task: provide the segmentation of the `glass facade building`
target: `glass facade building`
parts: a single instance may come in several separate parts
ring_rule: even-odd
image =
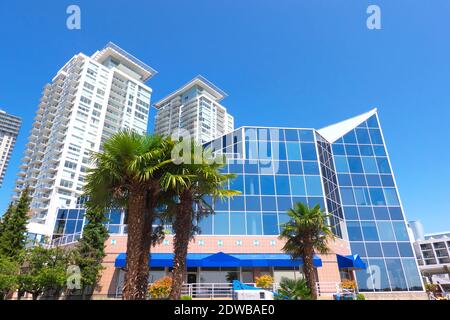
[[[202,236],[221,237],[232,236],[270,238],[278,235],[282,224],[288,221],[287,210],[298,202],[311,206],[319,205],[330,214],[329,222],[335,235],[348,245],[349,253],[360,255],[368,269],[355,271],[359,290],[363,292],[422,291],[423,287],[411,242],[407,231],[405,218],[377,115],[375,110],[319,130],[311,129],[251,127],[242,127],[204,145],[216,154],[227,156],[223,172],[236,174],[236,178],[229,182],[227,188],[243,193],[228,200],[218,200],[212,205],[215,212],[198,222]],[[81,230],[83,213],[70,210],[60,211],[54,234],[65,235],[69,232]],[[119,232],[124,221],[120,213],[110,212],[111,220],[108,225],[110,232]]]

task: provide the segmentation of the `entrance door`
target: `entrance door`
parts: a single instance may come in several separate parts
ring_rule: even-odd
[[[197,296],[197,289],[198,291],[197,284],[197,274],[195,273],[188,273],[187,276],[187,283],[193,285],[191,286],[190,287],[190,291],[191,295],[193,298]]]
[[[190,272],[187,276],[187,283],[190,284],[197,283],[197,274],[191,273]]]

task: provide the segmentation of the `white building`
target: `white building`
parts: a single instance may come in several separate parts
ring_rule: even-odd
[[[230,132],[234,131],[234,119],[220,103],[221,100],[227,96],[224,92],[202,76],[197,76],[179,89],[165,97],[154,105],[157,110],[154,132],[161,135],[168,135],[177,134],[179,129],[187,130],[198,142],[205,143]]]
[[[450,232],[442,232],[426,234],[423,234],[423,227],[420,221],[410,221],[409,226],[413,233],[415,239],[414,246],[419,268],[423,276],[426,277],[429,282],[441,285],[444,290],[449,291],[450,289]]]
[[[0,187],[1,187],[4,177],[7,168],[9,163],[10,157],[14,147],[16,140],[21,124],[21,118],[11,115],[0,109]]]
[[[90,155],[92,151],[99,151],[103,142],[118,130],[129,129],[142,133],[147,131],[149,107],[152,90],[143,83],[155,75],[156,71],[129,54],[114,44],[109,42],[106,47],[91,56],[80,53],[71,58],[44,89],[30,135],[15,191],[19,194],[25,186],[30,186],[32,193],[32,217],[29,226],[29,234],[50,236],[53,232],[57,208],[74,207],[82,192],[86,171],[90,166]]]

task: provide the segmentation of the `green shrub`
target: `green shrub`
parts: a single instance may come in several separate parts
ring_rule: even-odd
[[[356,300],[365,300],[365,298],[364,294],[360,293],[356,295]]]
[[[311,300],[312,298],[311,292],[307,285],[306,279],[298,279],[296,280],[283,277],[280,283],[280,287],[278,291],[278,294],[286,298],[293,300]]]
[[[184,295],[186,296],[182,296],[181,295],[180,300],[192,300],[192,297],[190,296],[188,296]]]

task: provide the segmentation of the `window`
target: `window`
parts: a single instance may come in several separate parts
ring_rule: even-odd
[[[409,241],[409,238],[405,224],[402,222],[393,221],[392,223],[397,241]]]
[[[288,141],[299,141],[299,139],[298,135],[297,130],[286,129],[285,132],[285,140]]]
[[[363,232],[364,238],[367,241],[377,241],[379,240],[377,231],[376,226],[374,222],[369,222],[363,221],[365,222],[361,222],[361,227]]]
[[[292,195],[306,195],[306,190],[304,178],[303,176],[290,176],[291,185],[291,189]]]
[[[366,252],[365,247],[363,242],[352,242],[350,243],[351,251],[353,254],[357,254],[363,257],[366,256]]]
[[[86,82],[84,83],[84,87],[90,90],[94,90],[95,87],[93,87],[95,86]]]
[[[288,176],[275,176],[276,180],[276,186],[277,194],[280,195],[290,195],[289,180]]]
[[[366,129],[364,129],[358,128],[354,130],[356,130],[356,134],[357,138],[359,144],[371,144],[371,142],[369,136],[368,130]]]
[[[338,155],[345,155],[345,152],[344,145],[340,144],[333,144],[332,148],[333,152],[333,153],[335,156]]]
[[[413,254],[412,248],[409,242],[399,242],[397,244],[399,251],[401,257],[414,257],[414,252]]]
[[[313,131],[309,130],[300,130],[299,132],[300,140],[304,142],[314,142],[314,135]]]
[[[286,145],[287,145],[287,149],[288,159],[291,160],[301,160],[300,147],[299,143],[295,142],[287,142]]]
[[[302,163],[301,161],[290,161],[288,162],[289,168],[289,172],[292,176],[292,174],[296,174],[300,175],[303,174],[303,170]],[[306,175],[306,172],[305,173]]]
[[[319,175],[319,168],[317,162],[303,162],[303,166],[304,170],[303,170],[305,175]],[[292,172],[291,173],[292,175]]]
[[[315,144],[311,143],[301,143],[301,152],[303,160],[317,160],[317,158]]]
[[[371,145],[359,145],[359,148],[361,156],[373,156],[374,154],[374,152]]]
[[[348,159],[349,169],[351,173],[361,173],[365,172],[363,170],[361,159],[358,157],[348,157]]]
[[[381,257],[383,256],[380,244],[378,243],[366,243],[367,256],[370,257]]]
[[[360,220],[374,220],[374,217],[373,212],[371,207],[358,207],[359,214]]]
[[[218,199],[215,201],[214,210],[221,211],[228,211],[229,209],[229,200],[227,199]]]
[[[391,220],[403,220],[403,215],[400,207],[389,207],[389,211]]]
[[[245,193],[248,195],[252,195],[259,194],[259,182],[258,175],[245,175]]]
[[[367,189],[368,188],[359,188],[355,187],[354,190],[356,205],[369,205],[370,203],[369,195]]]
[[[389,165],[387,158],[383,157],[377,157],[376,160],[378,167],[379,172],[383,174],[383,173],[387,174],[391,173]]]
[[[380,130],[378,129],[369,129],[371,141],[372,141],[372,144],[376,144],[381,145],[383,144],[383,142]]]
[[[393,188],[385,188],[384,191],[386,201],[387,205],[392,206],[398,206],[399,204],[399,199],[398,199],[396,190]]]
[[[348,236],[350,241],[363,241],[361,229],[359,222],[347,222],[347,226]]]
[[[243,212],[231,212],[230,215],[230,234],[233,235],[245,235],[246,233],[245,213]]]
[[[382,243],[382,246],[385,258],[386,257],[398,257],[399,255],[399,254],[396,243],[394,242],[384,242],[386,243]]]
[[[269,175],[262,175],[260,176],[261,184],[261,194],[266,195],[273,195],[275,194],[274,177],[275,176]]]
[[[261,213],[253,212],[248,212],[247,215],[247,234],[250,235],[260,235],[262,234],[261,217]]]
[[[200,229],[200,234],[204,234],[209,235],[213,234],[212,225],[213,216],[212,215],[208,215],[210,216],[204,217],[199,221],[198,226]]]
[[[386,259],[386,264],[388,272],[392,290],[395,291],[407,291],[407,286],[404,275],[400,259]]]
[[[402,259],[403,266],[406,277],[408,284],[409,290],[412,290],[419,291],[423,290],[422,283],[419,274],[417,270],[416,263],[415,259]]]
[[[277,211],[276,200],[276,198],[275,197],[263,196],[262,198],[261,196],[262,206],[265,210],[272,211]]]
[[[382,189],[380,188],[369,188],[370,198],[371,196],[372,205],[384,205],[386,204]]]
[[[241,175],[237,175],[235,178],[230,180],[230,189],[233,190],[239,191],[242,193],[244,193],[244,189],[243,184],[244,186],[243,180],[243,176]],[[230,169],[231,171],[231,168]]]
[[[355,201],[354,196],[352,189],[353,188],[343,187],[341,188],[340,188],[342,200],[343,205],[355,205]]]
[[[275,235],[279,234],[278,227],[277,214],[275,213],[263,213],[263,221],[264,231],[264,235]]]
[[[74,183],[63,179],[61,179],[60,184],[60,186],[68,188],[72,188],[73,184]]]
[[[375,291],[390,291],[389,281],[388,279],[387,272],[384,260],[382,259],[369,259],[370,271],[374,275],[376,271],[377,277],[377,281],[373,281],[373,287]]]
[[[344,142],[347,144],[355,144],[357,143],[356,136],[354,130],[352,130],[346,134],[343,138]]]
[[[81,96],[80,99],[80,101],[89,105],[91,102],[91,100],[83,96]]]
[[[216,212],[214,216],[214,234],[217,235],[228,235],[229,233],[229,213],[227,212]]]
[[[244,197],[242,196],[236,196],[231,199],[230,200],[230,210],[239,211],[243,211],[245,210]]]
[[[261,210],[260,203],[260,197],[258,196],[247,196],[245,197],[246,205],[246,210],[249,211],[257,211]]]
[[[356,208],[357,207],[344,207],[344,209],[345,219],[350,220],[358,220],[358,212]]]
[[[65,167],[71,169],[75,170],[77,168],[77,164],[70,161],[65,161]]]
[[[386,207],[375,207],[373,208],[375,215],[376,219],[379,220],[390,220],[390,218],[388,210]]]
[[[292,208],[292,202],[290,197],[277,197],[277,199],[278,211],[285,212],[291,208]],[[304,203],[306,203],[306,201],[301,201]]]
[[[322,189],[321,178],[318,176],[305,176],[306,187],[308,196],[318,196],[322,195]]]
[[[374,173],[374,174],[378,173],[377,164],[375,158],[369,157],[363,157],[362,159],[365,173]]]

